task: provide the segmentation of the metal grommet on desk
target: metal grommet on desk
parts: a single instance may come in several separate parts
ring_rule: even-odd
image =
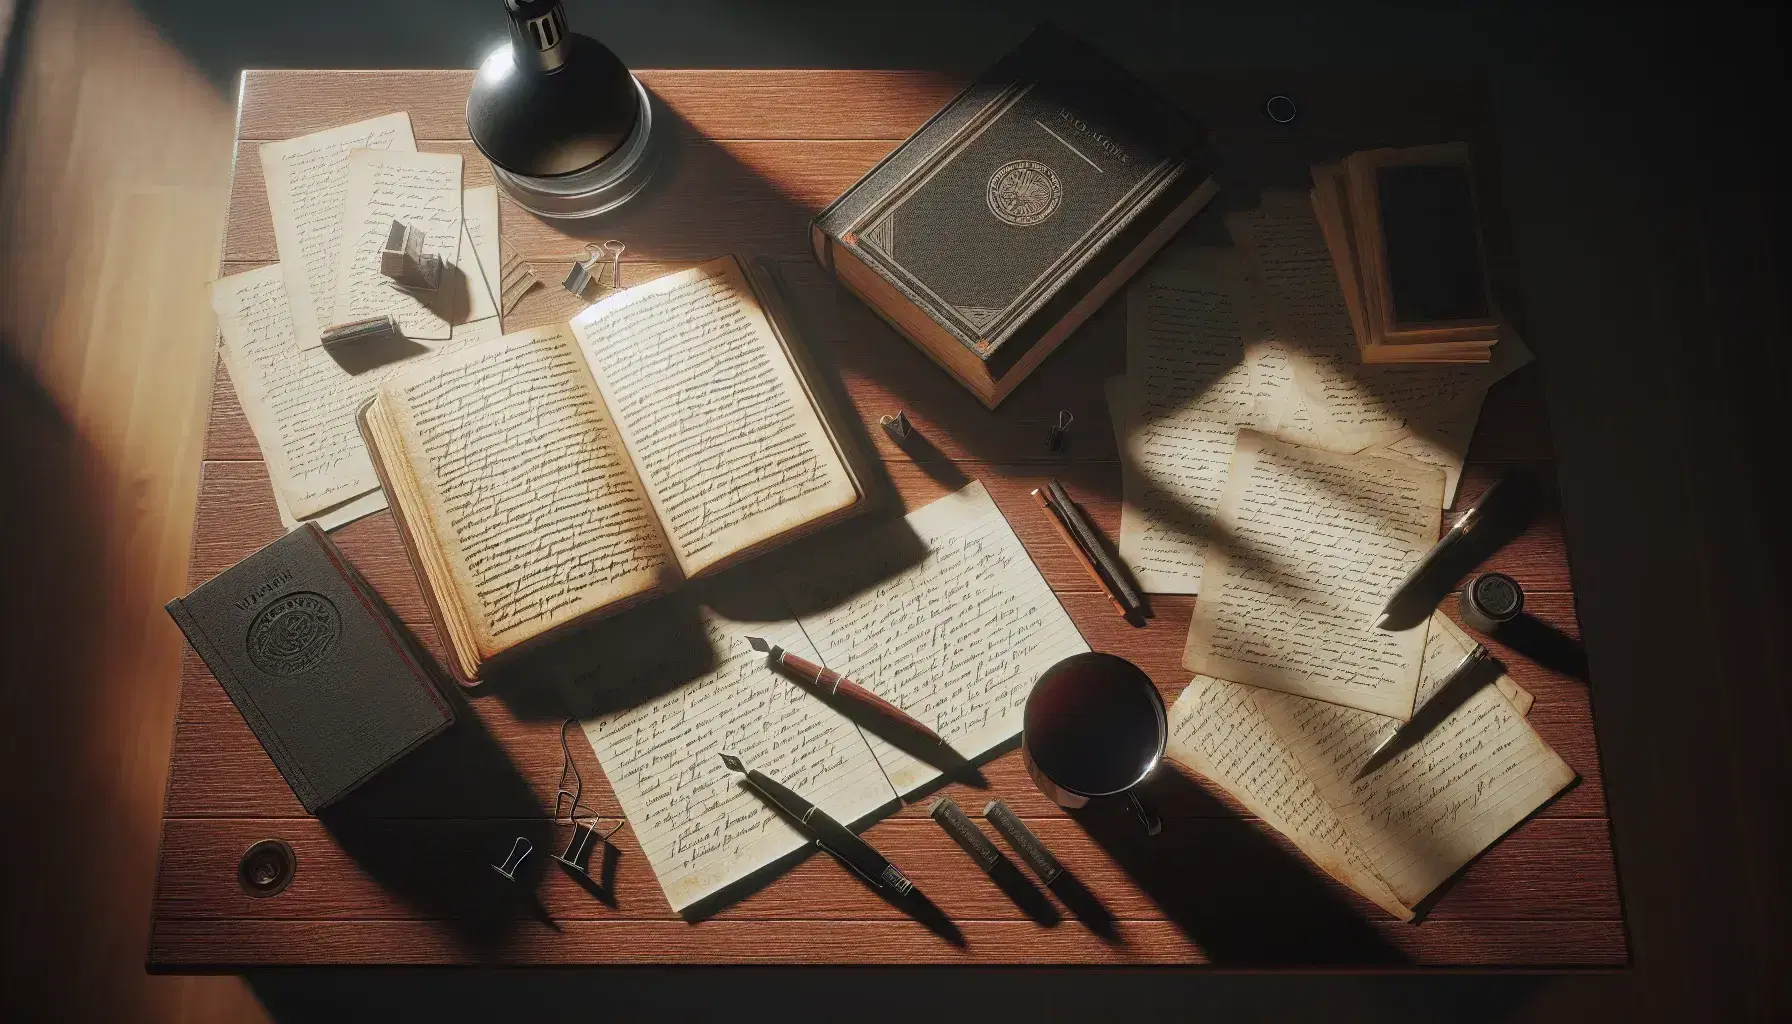
[[[1498,572],[1484,572],[1468,580],[1460,593],[1459,606],[1464,623],[1481,633],[1493,635],[1502,627],[1518,617],[1523,612],[1524,596],[1521,586],[1511,577]]]
[[[1264,112],[1271,120],[1279,124],[1289,124],[1298,116],[1298,108],[1292,99],[1286,95],[1278,94],[1270,97],[1264,104]]]
[[[237,874],[239,884],[247,895],[256,898],[266,898],[277,896],[287,888],[296,872],[296,857],[290,845],[282,839],[265,839],[255,843],[246,851],[239,863]]]

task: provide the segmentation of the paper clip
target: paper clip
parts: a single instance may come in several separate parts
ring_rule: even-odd
[[[1055,453],[1064,451],[1068,443],[1067,433],[1074,420],[1074,415],[1067,410],[1059,410],[1057,421],[1051,428],[1047,443],[1048,450]]]
[[[509,852],[502,863],[489,865],[493,870],[511,882],[516,882],[516,873],[534,848],[527,838],[519,836],[515,840]]]
[[[610,283],[607,287],[612,290],[621,287],[620,260],[627,245],[616,238],[599,243],[591,243],[586,246],[587,258],[574,264],[563,283],[563,287],[569,292],[583,299],[592,281],[596,279],[598,265],[608,256],[611,266]]]
[[[895,415],[883,415],[879,421],[880,426],[900,445],[909,439],[912,428],[904,410],[899,410]]]
[[[565,822],[573,826],[566,850],[550,857],[568,870],[589,877],[589,862],[594,846],[604,844],[625,823],[620,820],[606,831],[600,832],[595,824],[602,817],[581,803],[582,778],[570,752],[566,732],[577,720],[569,717],[562,724],[560,737],[563,754],[563,766],[556,793],[554,819],[557,824],[562,822],[561,807],[566,806]],[[569,790],[566,785],[569,775],[575,785]]]

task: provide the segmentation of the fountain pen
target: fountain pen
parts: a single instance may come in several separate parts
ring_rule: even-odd
[[[860,875],[875,888],[892,890],[897,896],[907,896],[913,889],[913,883],[894,865],[861,838],[818,807],[759,771],[746,769],[738,757],[724,752],[721,759],[732,772],[744,773],[747,784],[808,831],[817,846]]]

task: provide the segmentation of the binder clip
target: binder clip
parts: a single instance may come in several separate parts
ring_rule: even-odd
[[[501,864],[489,865],[493,870],[508,881],[517,882],[516,873],[534,848],[531,842],[525,837],[519,836],[515,840],[509,852]]]
[[[526,294],[542,283],[533,273],[528,264],[524,263],[518,255],[513,252],[502,258],[500,268],[500,311],[505,314],[509,314]]]
[[[563,288],[583,300],[592,281],[600,277],[599,266],[607,256],[611,266],[609,289],[613,290],[621,287],[620,260],[627,246],[618,239],[609,239],[600,244],[593,243],[586,246],[587,258],[574,264],[563,282]]]
[[[443,262],[439,255],[422,253],[425,231],[394,220],[391,224],[385,244],[380,254],[380,272],[399,286],[411,290],[436,292],[441,282]]]
[[[904,410],[899,410],[895,415],[883,415],[879,421],[880,425],[898,445],[905,443],[911,435],[912,427]]]
[[[1074,421],[1074,415],[1067,410],[1059,410],[1056,423],[1051,427],[1047,442],[1048,450],[1054,453],[1063,452],[1068,445],[1068,430]]]
[[[342,351],[371,340],[396,338],[401,335],[395,318],[388,314],[329,326],[321,332],[320,345],[328,351]]]
[[[554,817],[556,824],[564,823],[572,825],[572,833],[564,851],[549,856],[566,870],[590,878],[590,856],[595,848],[601,848],[623,823],[620,819],[606,830],[600,831],[597,826],[600,816],[581,803],[582,779],[570,752],[567,740],[567,730],[575,724],[576,719],[568,718],[562,724],[560,737],[563,754],[563,766],[556,793]],[[574,784],[570,790],[566,785],[569,775]],[[564,820],[561,815],[563,805],[566,809]]]

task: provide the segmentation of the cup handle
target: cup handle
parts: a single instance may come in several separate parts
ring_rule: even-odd
[[[1162,827],[1162,822],[1155,810],[1134,792],[1128,792],[1128,800],[1135,813],[1146,830],[1147,835],[1154,836],[1160,834]]]

